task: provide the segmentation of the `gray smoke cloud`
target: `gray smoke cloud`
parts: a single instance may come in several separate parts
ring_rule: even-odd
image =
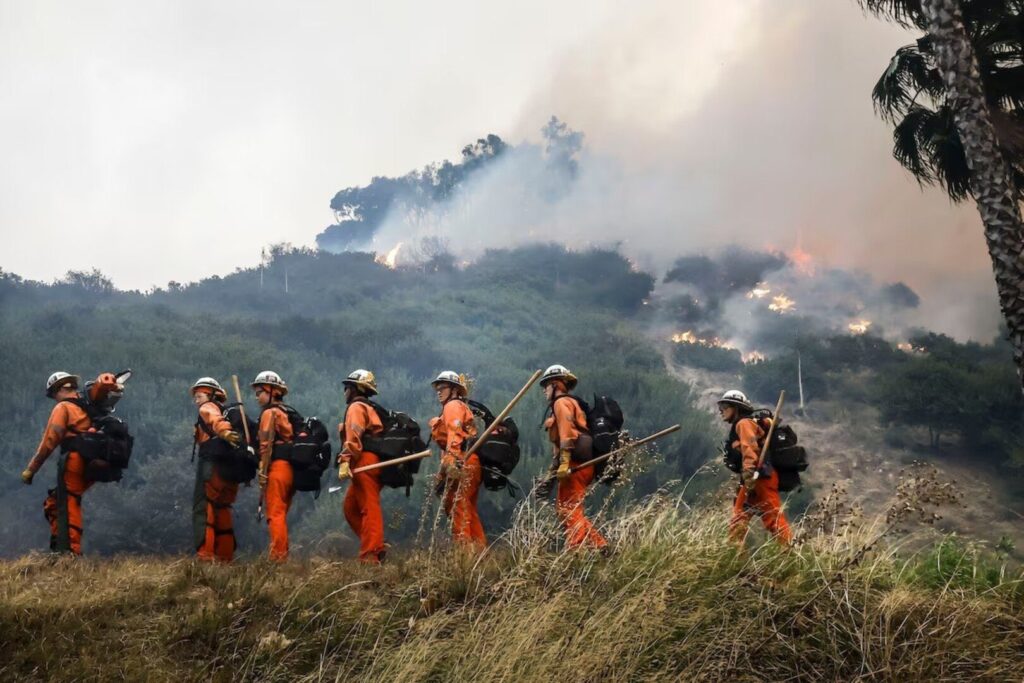
[[[731,243],[757,250],[807,254],[820,272],[831,269],[861,272],[881,283],[903,282],[920,297],[920,306],[902,309],[899,320],[886,321],[895,330],[918,324],[962,338],[989,340],[998,330],[999,314],[980,222],[973,205],[953,206],[938,189],[921,189],[891,157],[891,131],[873,113],[869,91],[896,47],[911,41],[914,36],[861,14],[854,3],[744,2],[733,18],[724,18],[706,2],[679,7],[641,7],[633,17],[568,54],[524,112],[523,133],[533,139],[552,110],[587,137],[577,176],[555,200],[538,191],[550,173],[540,147],[524,145],[472,179],[448,206],[414,223],[398,211],[386,221],[376,239],[382,249],[426,235],[441,235],[460,258],[471,259],[485,248],[511,246],[537,240],[557,240],[575,248],[617,245],[641,267],[665,275],[678,255],[709,252]],[[649,71],[650,91],[621,93],[621,79],[640,70]],[[702,45],[713,57],[694,56]]]
[[[920,296],[904,282],[883,282],[864,272],[818,267],[804,261],[794,261],[776,252],[752,251],[733,245],[708,254],[682,256],[675,262],[651,300],[651,331],[656,338],[734,347],[749,357],[754,351],[767,356],[792,347],[799,336],[863,335],[880,336],[895,343],[905,342],[925,326],[919,323]]]

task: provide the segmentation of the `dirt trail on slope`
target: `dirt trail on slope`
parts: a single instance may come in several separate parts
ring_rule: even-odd
[[[970,465],[970,454],[948,451],[938,454],[922,450],[908,450],[888,446],[883,439],[883,430],[874,414],[866,407],[857,407],[856,416],[846,420],[829,419],[816,404],[808,404],[808,417],[795,417],[792,411],[796,406],[795,402],[783,410],[784,417],[798,433],[801,442],[809,451],[811,468],[801,477],[814,498],[828,491],[834,482],[843,484],[852,502],[860,503],[867,517],[883,515],[892,502],[900,471],[915,459],[937,467],[943,480],[953,480],[963,495],[964,508],[947,507],[935,528],[994,546],[1003,537],[1009,538],[1016,547],[1015,555],[1024,560],[1024,503],[1008,494],[995,469],[985,464]],[[672,374],[693,386],[700,406],[717,415],[716,401],[727,388],[742,388],[740,376],[729,373],[715,372],[677,365],[672,361],[670,348],[664,354],[666,364]]]

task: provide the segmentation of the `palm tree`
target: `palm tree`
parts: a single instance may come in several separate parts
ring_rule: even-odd
[[[1006,322],[1021,385],[1024,390],[1024,232],[1019,201],[1020,157],[1001,142],[993,121],[992,109],[1003,112],[1002,106],[1012,105],[1011,123],[1020,123],[1020,98],[1008,97],[1000,84],[1004,81],[1024,82],[1024,67],[1020,63],[1022,3],[1018,1],[974,0],[968,4],[975,17],[986,16],[989,23],[975,21],[973,34],[969,33],[958,0],[861,0],[872,11],[886,14],[901,22],[922,22],[927,29],[926,52],[939,78],[924,75],[927,69],[907,68],[923,75],[922,83],[930,87],[946,107],[955,127],[967,172],[965,190],[974,197],[983,223],[1003,315]],[[1003,68],[1010,72],[1011,78],[993,80],[991,72],[983,75],[971,35],[982,45],[992,46],[987,56],[1001,52],[1007,39],[993,40],[978,38],[1008,30],[1016,26],[1016,66],[1007,61]]]
[[[927,18],[923,13],[921,0],[862,0],[861,4],[877,14],[885,16],[908,28],[916,28],[926,32],[919,40],[898,49],[872,91],[877,112],[894,125],[894,157],[922,183],[941,185],[954,201],[962,201],[971,195],[970,173],[954,114],[937,61]],[[1021,59],[1024,54],[1024,3],[1020,0],[969,0],[963,3],[963,21],[978,61],[984,92],[1000,146],[1010,164],[1017,186],[1024,187],[1024,69]]]

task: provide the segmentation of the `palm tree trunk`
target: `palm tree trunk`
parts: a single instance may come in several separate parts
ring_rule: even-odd
[[[958,0],[921,0],[922,9],[929,22],[929,31],[935,42],[935,55],[949,96],[954,105],[955,119],[963,143],[975,199],[984,227],[1002,312],[1008,328],[1019,379],[1024,391],[1024,233],[1017,191],[1009,167],[1000,151],[983,89],[978,63],[965,28]]]

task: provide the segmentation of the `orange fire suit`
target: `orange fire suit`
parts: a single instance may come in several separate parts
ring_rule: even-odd
[[[201,457],[198,462],[193,500],[193,521],[194,543],[199,559],[231,562],[236,545],[233,531],[232,506],[237,496],[238,484],[221,478],[213,461]],[[221,438],[232,430],[230,423],[223,416],[223,408],[213,400],[200,405],[198,418],[208,429],[204,429],[197,423],[195,430],[195,444],[200,446],[213,438],[209,431]]]
[[[385,554],[384,524],[380,500],[381,485],[379,469],[352,474],[352,480],[344,497],[343,512],[350,527],[360,540],[359,558],[362,563],[379,564]],[[340,458],[343,462],[349,462],[353,468],[379,463],[379,456],[363,449],[362,439],[365,434],[379,434],[384,427],[376,411],[365,401],[357,400],[348,405],[343,422],[338,427],[343,446]]]
[[[565,528],[569,548],[584,546],[596,548],[604,548],[607,542],[585,515],[584,506],[585,492],[596,476],[593,465],[571,473],[566,479],[558,481],[556,510]],[[564,395],[555,398],[552,407],[552,415],[548,417],[545,424],[556,460],[562,450],[573,450],[581,434],[587,433],[586,416],[576,400]]]
[[[760,516],[764,526],[782,545],[789,545],[792,538],[791,530],[781,507],[778,474],[773,468],[767,476],[760,475],[755,482],[753,494],[749,495],[746,488],[741,484],[736,496],[729,525],[730,538],[742,545],[746,537],[750,520],[755,514]],[[736,424],[737,440],[730,445],[734,448],[739,449],[742,455],[743,471],[752,472],[756,470],[766,433],[754,419],[742,418]]]
[[[49,523],[51,531],[50,550],[81,554],[81,540],[83,529],[81,502],[83,493],[95,483],[86,476],[86,463],[77,451],[62,452],[58,461],[57,486],[49,491],[43,505],[44,514]],[[38,471],[56,447],[73,438],[77,432],[84,432],[91,428],[91,421],[83,409],[71,401],[60,401],[53,408],[39,445],[27,468],[34,473]]]
[[[488,544],[478,510],[479,489],[482,481],[482,470],[479,457],[475,454],[466,459],[463,453],[477,433],[473,413],[463,400],[453,399],[444,404],[441,415],[432,419],[430,423],[432,437],[442,449],[442,474],[447,469],[454,467],[460,471],[461,477],[445,482],[444,510],[452,519],[452,537],[454,542],[460,545],[482,549]]]
[[[258,428],[261,469],[269,463],[268,480],[264,493],[266,515],[270,538],[269,558],[280,563],[287,559],[289,546],[288,540],[287,516],[294,494],[294,473],[290,462],[284,458],[274,458],[274,447],[292,443],[294,436],[293,429],[285,411],[276,404],[271,404],[265,408],[261,414]]]

